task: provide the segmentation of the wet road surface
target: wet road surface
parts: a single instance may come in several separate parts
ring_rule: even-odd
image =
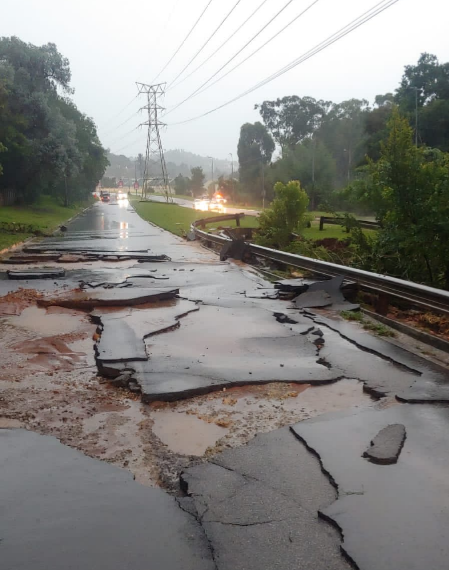
[[[260,214],[260,212],[256,210],[250,209],[230,207],[226,206],[225,211],[221,213],[231,214],[242,213],[249,216],[256,216]],[[194,207],[193,201],[173,196],[173,201],[183,207],[190,208]],[[165,196],[150,196],[149,198],[151,201],[162,202],[166,202]],[[205,216],[211,216],[220,215],[220,212],[209,211],[211,212],[204,212]]]
[[[16,281],[0,280],[0,295],[23,288],[43,292],[37,303],[79,309],[80,296],[99,331],[95,346],[96,368],[118,386],[131,389],[145,402],[200,397],[220,389],[231,406],[241,405],[231,395],[232,387],[263,383],[302,383],[306,386],[332,383],[336,391],[323,391],[323,398],[338,398],[338,383],[355,382],[374,398],[356,409],[361,400],[348,401],[346,410],[335,414],[318,415],[332,406],[315,405],[318,417],[257,437],[248,444],[216,454],[206,454],[209,460],[183,470],[178,503],[160,491],[146,495],[150,513],[144,524],[155,530],[144,541],[136,514],[138,543],[132,551],[136,561],[154,548],[158,568],[242,568],[264,570],[350,568],[339,549],[359,568],[407,570],[418,568],[446,569],[449,552],[449,510],[445,472],[449,458],[447,446],[449,381],[447,371],[410,352],[371,335],[333,315],[318,314],[277,298],[272,285],[250,268],[232,263],[220,263],[215,255],[147,223],[126,203],[98,204],[68,225],[66,234],[32,244],[29,251],[61,251],[78,255],[94,253],[107,257],[65,265],[65,277],[57,280]],[[90,509],[91,495],[85,495],[86,473],[98,468],[99,478],[119,477],[117,487],[103,486],[99,504],[114,496],[119,509],[131,518],[133,502],[147,491],[110,466],[86,459],[79,455],[45,437],[8,430],[0,434],[0,461],[9,468],[0,470],[0,485],[5,497],[17,497],[28,488],[39,497],[28,505],[35,517],[49,513],[38,540],[34,542],[35,524],[7,525],[0,534],[11,570],[18,569],[43,546],[54,551],[53,567],[70,568],[70,561],[62,557],[61,541],[72,547],[73,519],[64,520],[60,534],[54,533],[50,520],[60,520],[67,493],[86,506],[79,516],[94,516],[86,546],[86,557],[108,567],[113,557],[103,553],[103,533],[97,546],[92,538],[102,525],[102,516],[114,517],[109,511]],[[405,425],[406,439],[395,465],[375,465],[362,456],[377,433],[391,424]],[[215,428],[223,426],[222,450],[232,432],[232,419],[215,423],[208,443],[216,441]],[[273,408],[267,419],[269,430],[286,424],[289,416]],[[169,442],[177,433],[167,428],[168,414],[155,423],[155,431]],[[73,485],[65,487],[66,469],[74,457],[82,468],[73,471]],[[174,553],[157,534],[169,526],[173,530]],[[176,429],[199,431],[200,411],[193,421],[183,420]],[[48,471],[58,491],[51,501],[45,497]],[[30,549],[18,552],[19,533],[30,538]],[[20,501],[11,512],[15,521],[26,520]],[[108,307],[113,298],[136,302],[136,306]],[[30,447],[48,455],[48,466],[26,450]],[[133,566],[134,558],[117,558],[117,567]],[[139,260],[118,261],[121,255],[136,254]],[[40,478],[28,480],[36,461]],[[181,527],[187,529],[188,542],[176,534]],[[163,262],[150,261],[149,255],[167,256]],[[123,501],[116,496],[122,485],[127,489]],[[205,447],[189,447],[200,457]],[[127,532],[120,526],[117,534],[127,540]],[[44,555],[41,568],[52,566]],[[301,396],[293,399],[301,409]]]

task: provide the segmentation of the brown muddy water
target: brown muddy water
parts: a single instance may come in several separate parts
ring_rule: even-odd
[[[356,380],[345,379],[333,384],[316,387],[284,383],[234,388],[173,403],[155,402],[151,405],[141,404],[139,396],[112,386],[105,380],[97,376],[93,348],[96,326],[91,323],[87,314],[80,311],[56,308],[46,309],[37,308],[30,298],[15,314],[0,318],[0,427],[24,427],[46,435],[50,435],[92,457],[109,462],[132,472],[137,480],[146,485],[159,485],[177,493],[180,472],[193,463],[201,461],[224,449],[245,444],[258,433],[270,431],[323,413],[373,405],[372,399],[363,392],[361,383]]]

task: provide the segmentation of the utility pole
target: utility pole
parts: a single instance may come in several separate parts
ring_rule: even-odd
[[[316,144],[316,140],[312,138],[312,210],[316,209],[315,208],[315,160]]]
[[[233,193],[233,199],[235,202],[235,187],[234,176],[233,157],[232,153],[228,153],[231,158],[231,177]]]
[[[158,118],[159,112],[165,109],[158,104],[158,97],[162,97],[165,93],[166,83],[151,85],[136,82],[139,95],[145,94],[147,99],[147,104],[141,108],[146,109],[148,113],[148,120],[140,126],[148,126],[144,173],[142,183],[142,196],[147,193],[149,187],[162,186],[167,202],[173,202],[170,190],[169,180],[159,128],[166,125],[160,122]]]
[[[261,161],[262,187],[262,206],[264,210],[265,208],[265,184],[264,165],[262,161]]]
[[[210,158],[212,162],[211,163],[211,167],[212,181],[214,192],[215,193],[214,175],[214,158],[212,156],[208,156],[208,158]]]
[[[415,146],[418,147],[418,88],[414,86],[415,92]]]

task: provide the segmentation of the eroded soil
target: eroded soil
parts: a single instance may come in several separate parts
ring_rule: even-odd
[[[147,485],[160,485],[174,492],[178,490],[179,473],[188,466],[202,461],[221,450],[246,443],[258,433],[270,431],[330,411],[373,405],[372,401],[362,390],[362,384],[356,380],[345,379],[333,384],[316,387],[291,383],[247,386],[225,390],[172,403],[158,402],[147,405],[140,402],[140,395],[133,394],[126,389],[111,386],[107,380],[97,376],[93,346],[98,337],[96,328],[86,312],[56,307],[38,308],[34,303],[41,295],[28,292],[26,296],[20,294],[5,300],[3,315],[0,319],[0,348],[2,355],[0,366],[0,427],[23,427],[43,434],[55,436],[63,443],[79,450],[88,455],[130,470],[138,481]],[[8,315],[8,301],[14,310]]]

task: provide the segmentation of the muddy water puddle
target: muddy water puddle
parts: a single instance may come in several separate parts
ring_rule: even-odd
[[[154,415],[152,431],[172,452],[187,455],[203,456],[208,448],[214,446],[218,440],[227,434],[229,430],[212,422],[209,423],[193,415],[188,415],[185,413],[168,410],[162,410]]]
[[[29,306],[22,311],[20,315],[10,317],[9,322],[12,326],[23,328],[36,333],[42,336],[59,335],[74,332],[79,329],[89,321],[84,313],[67,310],[57,307],[49,309],[49,310],[35,306]]]
[[[325,413],[373,405],[372,399],[363,392],[363,384],[357,380],[344,379],[334,384],[313,387],[306,385],[273,383],[263,386],[247,386],[172,403],[156,402],[150,405],[153,424],[153,432],[172,453],[191,455],[210,455],[228,447],[232,447],[246,443],[258,433],[266,432]]]

